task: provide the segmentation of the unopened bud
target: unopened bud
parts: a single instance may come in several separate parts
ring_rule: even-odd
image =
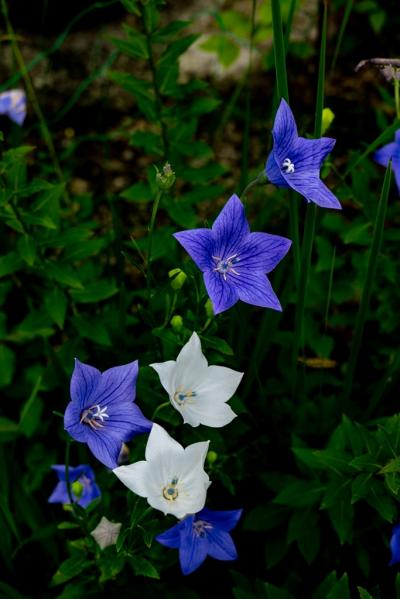
[[[183,325],[183,320],[181,316],[179,315],[174,315],[171,320],[170,323],[173,329],[177,330],[175,331],[179,331],[182,329]]]
[[[214,314],[211,300],[209,299],[208,299],[205,304],[205,308],[206,314],[208,318],[213,318],[214,316]]]
[[[322,135],[325,133],[332,123],[335,117],[335,115],[331,109],[329,108],[324,108],[322,114]]]
[[[78,481],[76,481],[71,484],[71,489],[72,493],[76,498],[80,499],[82,496],[82,495],[84,488],[83,484]]]
[[[175,290],[179,290],[183,285],[187,279],[187,275],[179,268],[174,268],[176,269],[173,269],[168,272],[168,276],[172,279],[170,283],[172,288]]]
[[[175,174],[170,165],[167,161],[160,173],[156,166],[157,171],[156,178],[156,182],[160,190],[164,191],[170,189],[173,185],[176,179]]]
[[[207,462],[211,465],[215,463],[218,458],[218,454],[214,451],[213,452],[212,450],[207,453]]]

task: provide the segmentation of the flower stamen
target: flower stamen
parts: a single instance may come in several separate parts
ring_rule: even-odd
[[[177,487],[178,482],[178,478],[174,477],[169,484],[165,487],[164,487],[162,492],[165,499],[169,501],[173,501],[178,498],[179,493]]]
[[[211,524],[205,521],[201,520],[196,520],[198,521],[193,522],[193,530],[194,532],[197,536],[204,537],[206,534],[207,529],[212,529],[213,527]]]
[[[241,274],[232,267],[241,260],[235,254],[225,259],[221,258],[217,256],[211,256],[217,263],[216,267],[212,270],[215,272],[220,272],[226,282],[227,279],[227,274],[230,273],[234,274],[238,276]]]
[[[177,389],[173,396],[173,400],[176,404],[180,406],[187,402],[189,403],[193,403],[193,400],[188,399],[196,396],[196,392],[192,391],[193,390],[184,391],[183,387],[181,384]]]
[[[285,171],[287,174],[294,173],[295,171],[295,167],[294,163],[291,162],[290,158],[285,158],[283,162],[282,163],[282,167]]]
[[[95,405],[83,411],[81,415],[80,423],[84,423],[89,425],[95,431],[100,429],[104,427],[104,419],[109,418],[109,414],[106,413],[107,409],[107,405],[102,408],[100,405]]]

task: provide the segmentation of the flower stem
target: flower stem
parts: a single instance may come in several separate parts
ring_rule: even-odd
[[[147,282],[148,302],[151,298],[151,267],[152,251],[154,228],[156,219],[160,201],[163,194],[162,190],[158,190],[156,197],[153,203],[152,212],[149,225],[148,232],[149,233],[148,242],[146,264],[146,276]]]
[[[154,419],[160,410],[170,405],[170,401],[160,404],[156,409],[155,409],[151,418],[151,421],[154,421]]]
[[[69,472],[70,452],[71,440],[68,436],[66,443],[65,460],[65,473],[66,485],[68,497],[72,507],[74,507],[74,502],[71,490],[71,483],[70,479]]]
[[[244,189],[240,195],[240,197],[244,202],[246,197],[246,196],[250,190],[251,189],[259,184],[267,181],[267,179],[264,171],[261,171],[256,178],[249,183],[248,184]]]
[[[400,80],[396,78],[394,80],[395,104],[396,110],[396,118],[399,119],[400,117]],[[399,71],[395,72],[398,76]]]

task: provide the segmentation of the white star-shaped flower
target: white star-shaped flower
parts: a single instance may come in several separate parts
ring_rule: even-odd
[[[122,524],[120,523],[114,523],[110,521],[104,516],[103,516],[100,521],[96,528],[90,533],[94,538],[98,544],[102,549],[115,544],[119,535]]]
[[[128,488],[139,496],[146,497],[148,502],[152,507],[161,511],[165,514],[171,514],[181,519],[188,514],[196,513],[204,507],[208,488],[211,483],[203,467],[210,441],[194,443],[184,448],[177,442],[159,425],[154,423],[148,439],[145,454],[146,459],[127,466],[120,466],[112,470],[116,475]]]
[[[195,427],[201,424],[212,427],[223,427],[237,416],[226,402],[230,399],[235,392],[244,374],[221,366],[208,366],[208,362],[202,352],[200,340],[195,331],[188,342],[181,350],[176,361],[171,360],[161,363],[150,364],[158,373],[162,385],[169,395],[171,403],[181,414],[185,422]]]

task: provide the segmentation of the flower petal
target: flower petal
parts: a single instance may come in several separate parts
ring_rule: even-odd
[[[238,196],[235,193],[227,202],[215,221],[212,227],[212,232],[215,243],[213,250],[213,254],[216,258],[225,259],[235,254],[238,246],[242,240],[250,231],[248,223],[246,219],[244,207]],[[215,260],[212,265],[215,266]]]
[[[237,552],[232,539],[229,533],[219,529],[220,528],[213,528],[206,531],[209,543],[208,554],[212,557],[216,559],[225,561],[237,559]]]
[[[85,485],[80,499],[79,499],[78,503],[81,507],[85,508],[95,499],[101,496],[101,491],[97,484],[93,482],[93,483],[89,485]]]
[[[77,441],[82,442],[87,442],[87,426],[80,422],[81,416],[82,411],[77,402],[71,401],[68,405],[65,412],[64,417],[64,429],[68,432],[71,437]]]
[[[286,255],[290,248],[292,243],[290,239],[276,235],[258,232],[250,234],[242,244],[240,250],[240,263],[243,268],[250,269],[259,270],[265,273],[271,272],[282,259]]]
[[[240,277],[235,278],[236,289],[240,300],[250,304],[262,307],[268,307],[282,312],[282,308],[276,295],[272,288],[271,284],[266,275],[260,272],[248,272],[242,271]]]
[[[77,480],[80,476],[85,475],[88,479],[94,480],[94,474],[92,468],[87,464],[75,467],[69,466],[68,472],[70,481],[73,482]],[[60,481],[66,481],[66,472],[64,464],[60,465],[56,464],[51,466],[51,469],[56,472]]]
[[[294,173],[291,177],[291,186],[308,200],[322,207],[336,209],[342,209],[341,205],[339,201],[336,197],[320,179],[318,171],[313,172],[301,173]]]
[[[298,137],[297,128],[293,114],[289,106],[285,100],[282,98],[276,114],[272,132],[274,140],[274,148],[275,158],[278,159],[278,166],[281,161],[280,157],[283,156],[282,160],[287,157],[291,150]]]
[[[225,281],[222,275],[215,272],[209,271],[204,273],[204,280],[207,292],[212,302],[214,314],[218,314],[232,307],[239,299],[238,293],[236,287],[229,282],[229,280]]]
[[[271,183],[278,187],[283,187],[285,188],[290,187],[282,175],[281,169],[278,165],[275,158],[273,150],[269,155],[266,163],[265,170],[266,174],[268,178]]]
[[[180,545],[180,532],[183,523],[180,522],[174,526],[156,536],[155,539],[157,541],[161,544],[170,548],[178,549]],[[187,516],[193,523],[194,516]]]
[[[185,484],[189,486],[202,478],[205,482],[209,480],[208,475],[204,472],[203,468],[209,445],[209,440],[204,442],[197,442],[187,446],[184,450],[184,458],[180,470],[180,477],[185,480]]]
[[[214,263],[212,257],[214,249],[214,242],[211,230],[204,228],[178,232],[173,235],[184,248],[194,261],[199,268],[203,271],[213,267]]]
[[[391,142],[376,151],[373,155],[373,159],[379,164],[385,167],[387,167],[390,160],[394,157],[400,157],[400,144],[395,142]]]
[[[88,432],[87,443],[89,448],[95,457],[106,466],[111,469],[114,469],[118,464],[118,459],[122,444],[120,440],[111,435],[106,433],[104,429],[97,431],[90,429]]]
[[[82,410],[88,406],[88,401],[95,391],[102,375],[99,370],[89,365],[83,363],[76,359],[75,360],[75,365],[70,384],[70,393],[72,401],[77,403],[80,410]]]
[[[389,565],[393,565],[400,562],[400,525],[394,525],[392,535],[390,542],[390,546],[392,554],[390,559]]]
[[[184,448],[168,434],[162,427],[155,423],[154,423],[147,442],[145,453],[146,460],[151,461],[155,460],[171,451],[175,454],[183,454]]]
[[[113,472],[119,479],[126,486],[133,492],[142,497],[147,497],[148,491],[148,482],[149,464],[145,461],[141,461],[125,466],[120,466],[113,469]]]
[[[226,511],[212,510],[205,507],[202,511],[197,514],[197,519],[204,520],[225,531],[229,531],[233,529],[237,524],[242,514],[243,509]]]
[[[132,402],[126,402],[122,403],[114,403],[109,406],[107,413],[109,417],[104,420],[104,433],[112,433],[114,437],[122,442],[128,441],[137,434],[149,432],[152,426],[152,422],[145,417],[138,406]]]
[[[161,384],[166,391],[169,395],[173,395],[175,393],[175,389],[173,387],[173,378],[175,373],[176,367],[176,361],[172,360],[161,363],[155,363],[148,365],[156,371],[159,376]]]
[[[181,532],[181,541],[179,551],[179,556],[181,568],[184,575],[188,575],[198,568],[203,562],[207,556],[209,544],[206,536],[201,536],[196,534],[193,529],[193,525],[185,527]]]
[[[322,163],[326,157],[332,150],[336,142],[335,139],[323,137],[318,139],[307,139],[299,136],[294,145],[290,151],[290,155],[286,155],[280,148],[274,148],[275,156],[279,166],[285,158],[289,158],[294,166],[294,173],[286,173],[285,169],[282,170],[282,175],[290,186],[291,180],[295,178],[296,174],[311,171],[319,171]]]
[[[101,374],[101,378],[95,391],[90,398],[91,405],[99,404],[102,407],[108,406],[116,402],[134,402],[136,394],[136,381],[138,373],[138,361],[136,360],[130,363],[108,369]]]
[[[188,342],[183,347],[177,357],[176,363],[176,367],[172,381],[172,395],[177,391],[180,386],[186,391],[192,390],[201,376],[206,373],[208,363],[202,351],[200,339],[197,333],[193,332]]]
[[[49,504],[50,503],[70,503],[70,502],[67,491],[66,483],[59,481],[52,493],[48,499]]]
[[[394,157],[392,161],[392,167],[394,174],[396,182],[397,187],[400,194],[400,157],[398,158]]]
[[[195,427],[201,424],[207,426],[215,428],[223,427],[231,422],[236,416],[235,414],[228,404],[209,399],[204,401],[200,398],[194,404],[184,405],[179,409],[177,408],[183,417],[185,423],[187,423],[194,427]]]
[[[244,373],[222,366],[209,366],[205,374],[201,379],[195,388],[196,394],[202,399],[198,401],[210,399],[215,402],[226,402],[236,391],[240,383]]]

